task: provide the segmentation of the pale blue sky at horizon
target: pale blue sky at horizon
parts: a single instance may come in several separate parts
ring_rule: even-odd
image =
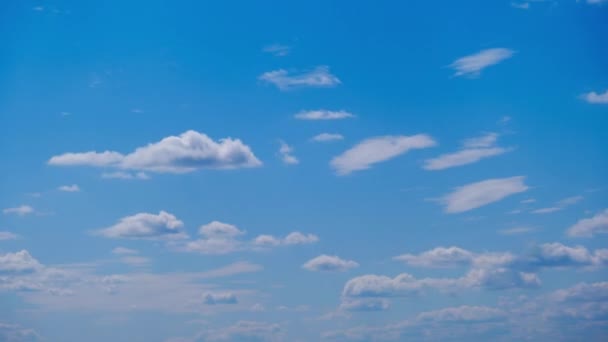
[[[547,341],[608,340],[608,43],[608,0],[388,2],[340,1],[256,2],[11,0],[0,3],[0,153],[5,157],[0,169],[0,341],[100,342],[305,341]]]

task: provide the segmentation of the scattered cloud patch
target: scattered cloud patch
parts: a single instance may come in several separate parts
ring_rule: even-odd
[[[299,160],[293,155],[293,148],[287,144],[283,141],[279,141],[280,145],[279,150],[279,155],[283,163],[289,165],[294,165],[299,164]]]
[[[126,155],[114,151],[96,152],[70,153],[54,156],[48,161],[48,165],[61,166],[84,166],[107,167],[120,169],[135,170],[163,173],[185,173],[203,169],[231,169],[261,166],[261,162],[256,158],[249,146],[245,145],[239,139],[225,138],[216,142],[204,134],[190,130],[178,136],[170,136],[159,141],[137,149],[131,153]]]
[[[22,250],[17,252],[4,254],[0,254],[0,273],[10,273],[31,272],[39,269],[43,266],[34,258],[33,258],[27,250]]]
[[[588,103],[593,104],[608,104],[608,90],[606,90],[606,91],[602,93],[598,93],[594,91],[581,95],[581,98]]]
[[[302,111],[294,115],[295,118],[301,120],[339,120],[351,118],[356,117],[352,113],[342,110],[338,111],[334,111],[322,109],[317,110]]]
[[[535,231],[536,229],[532,227],[521,226],[517,227],[516,227],[504,229],[499,231],[500,234],[505,235],[517,235],[529,233]]]
[[[119,255],[131,255],[138,254],[140,253],[136,250],[123,247],[117,247],[112,250],[112,254]]]
[[[465,76],[474,77],[479,76],[484,69],[490,66],[495,65],[513,56],[514,51],[506,48],[493,48],[480,51],[477,53],[460,58],[453,62],[450,67],[455,70],[455,76]]]
[[[336,76],[330,73],[329,67],[325,66],[318,66],[312,70],[301,72],[292,72],[282,69],[266,72],[259,76],[259,80],[275,85],[279,89],[284,91],[296,88],[307,87],[325,88],[330,87],[334,87],[340,84],[341,82]]]
[[[117,172],[112,172],[102,173],[101,178],[106,179],[123,179],[128,180],[132,179],[143,180],[147,180],[151,178],[144,172],[139,172],[133,173],[121,171],[115,171]]]
[[[526,10],[530,8],[530,4],[527,2],[511,2],[511,6],[514,8]]]
[[[343,272],[357,267],[360,265],[356,262],[351,260],[346,260],[342,259],[337,256],[332,256],[323,254],[308,261],[302,266],[305,269],[311,271],[338,272]]]
[[[369,169],[372,165],[392,159],[411,150],[428,148],[436,145],[436,143],[430,136],[423,134],[409,136],[382,136],[370,138],[364,140],[340,155],[335,157],[331,160],[330,165],[338,175],[346,175],[356,171]]]
[[[460,213],[475,209],[503,199],[509,196],[526,191],[529,187],[523,183],[525,177],[521,176],[507,178],[491,179],[469,184],[456,188],[453,192],[446,195],[440,200],[444,205],[444,211],[447,213]]]
[[[15,234],[7,231],[0,231],[0,241],[14,240],[18,238],[18,235]]]
[[[209,305],[232,304],[237,304],[238,302],[236,295],[232,293],[207,293],[203,296],[204,302],[205,304]]]

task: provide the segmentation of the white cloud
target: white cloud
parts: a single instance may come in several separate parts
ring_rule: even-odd
[[[278,44],[273,44],[271,45],[265,46],[263,49],[264,52],[269,53],[277,57],[282,57],[286,56],[290,53],[291,49],[291,47],[286,45]]]
[[[27,272],[31,272],[41,268],[42,266],[36,259],[31,256],[27,250],[23,250],[13,253],[8,253],[0,256],[0,273]]]
[[[132,256],[125,256],[120,259],[121,262],[128,265],[133,266],[135,267],[148,265],[150,263],[150,259],[140,256],[136,256],[130,255]]]
[[[359,266],[357,262],[350,260],[346,260],[342,259],[337,256],[332,256],[323,254],[312,259],[306,262],[302,267],[307,270],[312,271],[339,272],[343,272]]]
[[[117,247],[112,250],[112,254],[121,255],[132,255],[140,253],[136,250],[123,247]]]
[[[15,234],[7,231],[0,231],[0,241],[13,240],[14,240],[18,238],[18,235]]]
[[[204,225],[199,228],[199,234],[209,238],[230,238],[235,237],[239,235],[243,235],[245,232],[239,229],[233,225],[217,221],[213,221],[209,223]]]
[[[322,109],[318,110],[302,111],[294,115],[295,118],[301,120],[337,120],[351,118],[356,117],[353,114],[343,110],[338,111],[334,111]]]
[[[477,162],[483,159],[503,154],[512,150],[510,148],[494,147],[498,137],[498,134],[494,133],[489,133],[482,136],[465,140],[463,143],[463,148],[457,152],[441,155],[435,158],[429,159],[425,161],[424,169],[429,170],[441,170],[453,167],[460,166]]]
[[[305,234],[296,231],[289,234],[283,239],[283,243],[286,245],[298,245],[315,243],[319,241],[319,239],[316,235],[312,234]]]
[[[117,172],[112,172],[102,173],[101,178],[108,179],[131,179],[146,180],[151,178],[144,172],[139,172],[133,173],[121,171],[115,171]]]
[[[327,133],[321,133],[311,138],[311,141],[318,142],[328,142],[332,141],[343,140],[344,138],[341,134]]]
[[[530,4],[527,2],[522,2],[520,3],[516,2],[512,2],[511,5],[513,8],[522,9],[526,10],[530,8]]]
[[[150,239],[180,239],[188,237],[181,229],[183,226],[183,222],[179,220],[173,215],[164,211],[160,211],[158,215],[147,213],[140,213],[122,218],[118,223],[112,226],[96,231],[96,234],[108,238]]]
[[[0,321],[0,341],[11,342],[28,342],[45,341],[41,337],[35,330],[31,329],[24,328],[18,325],[14,324],[5,323]],[[34,10],[43,10],[43,7],[35,7]]]
[[[299,163],[299,160],[292,154],[294,149],[283,141],[279,141],[280,145],[279,151],[279,155],[284,164],[290,165],[294,165]]]
[[[277,246],[281,244],[281,240],[271,235],[269,235],[263,234],[265,235],[260,235],[256,237],[253,241],[254,245],[263,246]]]
[[[184,173],[202,169],[231,169],[249,167],[256,167],[262,164],[255,156],[249,147],[237,139],[228,138],[220,139],[218,143],[204,134],[190,130],[178,136],[169,136],[158,142],[149,144],[138,148],[130,154],[124,155],[118,152],[109,151],[101,152],[67,153],[53,157],[47,162],[51,165],[60,166],[72,166],[81,165],[147,171],[163,173]]]
[[[185,340],[189,342],[205,342],[238,341],[273,342],[284,341],[281,327],[277,324],[252,321],[238,321],[238,322],[230,326],[218,329],[214,329],[210,328],[198,334],[195,338]]]
[[[341,303],[339,309],[345,311],[382,311],[386,310],[390,307],[390,303],[388,300],[380,298],[359,298],[355,299],[351,298],[345,298]]]
[[[271,83],[281,90],[287,90],[300,87],[334,87],[340,84],[341,82],[335,75],[331,74],[328,66],[319,66],[310,71],[302,72],[293,74],[286,70],[282,69],[266,72],[259,76],[259,80]]]
[[[78,192],[81,190],[78,185],[74,184],[72,185],[67,185],[61,186],[57,189],[64,192]]]
[[[507,178],[491,179],[469,184],[456,188],[455,191],[444,196],[441,201],[445,206],[444,211],[448,213],[459,213],[471,210],[503,199],[514,194],[526,191],[529,187],[524,184],[524,176],[516,176]]]
[[[418,255],[408,254],[404,254],[393,258],[396,260],[402,261],[410,265],[426,267],[446,267],[470,264],[474,258],[474,254],[461,248],[452,246],[447,248],[443,247],[439,247],[422,253]]]
[[[236,295],[232,293],[207,293],[203,295],[204,303],[208,305],[227,304],[237,304],[238,302]]]
[[[499,231],[500,234],[505,235],[514,235],[523,234],[535,231],[536,229],[532,227],[521,226],[517,227],[516,227],[504,229]]]
[[[482,70],[488,67],[499,63],[511,57],[514,53],[514,51],[506,48],[493,48],[489,49],[483,50],[475,54],[460,58],[453,62],[450,66],[452,68],[456,71],[455,76],[478,76]]]
[[[597,5],[602,4],[607,2],[608,0],[586,0],[587,3],[593,5]]]
[[[603,93],[590,92],[582,95],[581,94],[581,98],[585,101],[591,104],[608,104],[608,90],[607,90]]]
[[[369,138],[364,140],[345,152],[338,156],[333,158],[330,163],[331,167],[335,169],[338,175],[345,175],[355,171],[368,169],[374,164],[394,158],[413,149],[419,149],[428,148],[436,145],[436,143],[429,135],[422,134],[411,136],[384,136]]]
[[[501,310],[489,307],[473,306],[465,306],[453,307],[432,311],[424,312],[418,315],[417,319],[421,321],[448,322],[460,322],[483,321],[491,321],[499,319],[506,319],[506,314]]]
[[[11,208],[7,208],[3,209],[3,214],[15,214],[19,216],[23,216],[34,213],[34,209],[31,206],[27,205],[20,205],[22,206]]]
[[[608,209],[604,209],[603,211],[590,218],[580,220],[575,224],[568,229],[567,232],[568,235],[574,237],[592,237],[597,234],[603,234],[608,233]]]
[[[556,206],[537,209],[532,211],[532,213],[539,214],[545,214],[559,211],[564,209],[579,202],[585,198],[582,196],[573,196],[561,200],[556,203],[555,205]]]

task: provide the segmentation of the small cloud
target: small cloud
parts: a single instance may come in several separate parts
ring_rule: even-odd
[[[125,256],[120,259],[121,262],[128,265],[136,267],[147,265],[150,263],[150,259],[140,256]]]
[[[28,215],[34,213],[34,209],[30,206],[26,205],[20,205],[22,206],[11,208],[9,208],[3,209],[3,214],[7,215],[10,214],[14,214],[19,216],[23,216]]]
[[[592,237],[597,234],[604,234],[608,233],[608,209],[606,209],[601,212],[590,218],[580,220],[572,226],[567,230],[567,234],[572,237]]]
[[[440,200],[444,205],[444,211],[447,213],[459,213],[468,211],[503,199],[507,197],[527,190],[528,186],[524,184],[524,176],[516,176],[507,178],[491,179],[469,184],[456,188],[453,192],[446,195]]]
[[[60,191],[67,192],[80,192],[81,190],[78,185],[74,184],[72,185],[67,185],[61,186],[57,189]]]
[[[472,55],[466,56],[458,59],[449,66],[456,71],[454,76],[466,76],[473,77],[477,76],[486,68],[490,66],[495,65],[513,56],[514,51],[506,48],[494,48],[490,49],[486,49]]]
[[[117,247],[112,250],[112,254],[121,255],[132,255],[140,253],[136,250],[123,247]]]
[[[511,2],[511,6],[514,8],[526,10],[530,8],[530,4],[527,2]]]
[[[279,141],[280,145],[279,151],[279,155],[284,164],[291,165],[299,164],[299,160],[292,154],[293,150],[293,148],[285,143],[284,141]]]
[[[328,142],[342,140],[345,138],[340,134],[326,133],[321,133],[311,138],[310,140],[314,142]]]
[[[46,9],[42,6],[36,6],[32,8],[35,12],[36,11],[40,12],[45,10]]]
[[[429,135],[422,134],[411,136],[382,136],[369,138],[364,140],[340,155],[335,157],[331,160],[330,165],[338,175],[346,175],[356,171],[369,169],[372,165],[392,159],[411,150],[428,148],[436,145],[436,143]]]
[[[108,238],[145,239],[155,240],[158,239],[182,239],[188,237],[181,229],[183,226],[183,222],[179,220],[173,215],[164,211],[160,211],[157,215],[149,213],[140,213],[122,218],[115,225],[96,231],[95,234]]]
[[[207,293],[203,296],[204,302],[204,303],[208,305],[229,304],[237,304],[238,302],[236,295],[235,295],[231,293]]]
[[[357,262],[350,260],[346,260],[342,259],[337,256],[332,256],[323,254],[308,261],[302,266],[305,269],[311,271],[338,272],[343,272],[359,266]]]
[[[117,172],[102,173],[101,178],[106,179],[122,179],[127,180],[131,179],[142,180],[147,180],[151,178],[146,174],[147,173],[141,172],[133,173],[121,171],[115,171]]]
[[[310,71],[291,73],[289,71],[282,69],[266,72],[259,76],[259,80],[275,85],[279,89],[284,91],[296,88],[307,87],[323,88],[334,87],[340,84],[341,82],[335,75],[331,74],[328,66],[319,66]]]
[[[135,108],[130,111],[133,113],[139,114],[144,112],[145,111],[139,108]]]
[[[271,235],[260,235],[253,240],[253,244],[257,246],[263,247],[267,247],[283,245],[299,245],[316,243],[320,240],[316,235],[312,234],[305,234],[296,231],[289,234],[284,238],[278,238]]]
[[[337,120],[351,118],[356,117],[352,113],[342,110],[338,111],[334,111],[322,109],[314,110],[302,111],[294,115],[295,118],[301,120]]]
[[[500,230],[499,233],[503,235],[517,235],[524,234],[535,231],[537,229],[530,227],[523,226],[521,227],[516,227]]]
[[[19,237],[15,234],[7,231],[0,231],[0,241],[15,240]]]
[[[263,52],[269,53],[277,57],[282,57],[286,56],[290,53],[291,49],[291,47],[286,45],[278,44],[273,44],[271,45],[266,46],[263,48]]]
[[[555,212],[560,211],[583,200],[585,198],[582,196],[573,196],[561,200],[556,203],[554,207],[549,207],[533,210],[532,213],[537,214],[546,214]]]
[[[593,104],[608,104],[608,90],[606,90],[606,91],[602,93],[598,93],[594,91],[581,95],[581,98],[588,103]]]

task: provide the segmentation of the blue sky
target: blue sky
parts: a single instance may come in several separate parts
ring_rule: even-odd
[[[0,152],[4,157],[0,174],[0,341],[157,341],[161,342],[258,341],[549,340],[605,340],[608,336],[608,178],[608,44],[608,2],[600,0],[393,2],[336,1],[256,2],[14,0],[0,3]]]

